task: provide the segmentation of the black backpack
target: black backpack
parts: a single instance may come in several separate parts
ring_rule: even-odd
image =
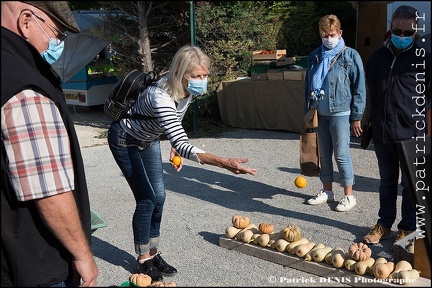
[[[156,74],[152,71],[146,73],[135,70],[129,72],[120,79],[112,88],[104,105],[104,111],[109,117],[116,121],[126,118],[141,119],[148,119],[153,117],[136,114],[132,115],[128,113],[134,104],[141,92],[150,85],[152,85],[156,80]]]

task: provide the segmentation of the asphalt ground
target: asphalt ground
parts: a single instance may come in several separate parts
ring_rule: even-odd
[[[283,131],[235,129],[217,136],[190,140],[194,145],[219,156],[249,158],[247,166],[257,168],[257,175],[235,175],[227,170],[186,160],[182,171],[176,172],[168,161],[170,145],[166,140],[161,142],[167,197],[162,221],[160,250],[164,259],[179,270],[176,275],[165,279],[183,287],[226,286],[252,287],[257,286],[352,286],[343,279],[333,279],[322,277],[231,250],[219,246],[219,239],[231,223],[231,217],[237,214],[248,216],[252,223],[268,222],[274,224],[277,231],[291,224],[299,226],[305,237],[312,241],[346,249],[354,242],[359,242],[372,225],[376,223],[379,204],[378,186],[379,182],[378,169],[373,145],[367,150],[360,149],[359,138],[352,138],[351,148],[355,177],[354,194],[357,198],[357,206],[349,212],[335,212],[336,203],[343,195],[343,190],[338,183],[338,174],[335,162],[335,180],[334,187],[336,202],[314,206],[305,204],[305,200],[315,195],[321,187],[321,183],[317,177],[307,177],[308,185],[302,189],[296,187],[293,182],[299,174],[299,134]],[[90,195],[91,207],[105,219],[108,225],[95,231],[92,235],[92,245],[99,269],[98,286],[121,286],[135,270],[136,262],[131,224],[135,203],[130,189],[111,154],[105,138],[96,138],[106,130],[110,122],[103,110],[75,106],[70,108],[80,140]],[[384,257],[391,261],[394,257],[391,250],[395,237],[371,246],[374,258]],[[395,235],[400,215],[401,196],[398,200],[398,215],[392,230]]]

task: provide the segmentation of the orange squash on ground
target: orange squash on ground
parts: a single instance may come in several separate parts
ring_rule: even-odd
[[[258,229],[259,227],[260,232],[264,234],[269,234],[273,233],[274,229],[274,225],[269,223],[260,223]]]
[[[150,285],[152,281],[151,277],[145,274],[141,273],[134,273],[136,274],[132,274],[129,278],[130,282],[132,282],[141,287],[146,287]]]

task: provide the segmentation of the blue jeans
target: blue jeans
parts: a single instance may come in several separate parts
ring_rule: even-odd
[[[396,219],[397,211],[396,203],[397,203],[400,163],[397,148],[397,144],[393,143],[381,143],[377,141],[374,141],[375,152],[378,162],[380,178],[379,195],[380,206],[378,214],[379,218],[377,222],[379,224],[386,228],[391,229],[392,226]],[[404,172],[402,172],[401,184],[402,188],[401,220],[398,224],[396,228],[411,231],[416,231],[416,216],[415,203],[412,197],[408,179]]]
[[[342,187],[351,186],[355,183],[352,162],[349,149],[350,149],[350,126],[349,115],[339,116],[327,116],[319,115],[318,136],[318,140],[320,152],[320,158],[321,166],[320,179],[322,183],[331,183],[334,181],[332,156],[334,151],[335,160],[340,174],[340,183]]]
[[[144,144],[127,134],[117,122],[113,122],[108,131],[108,141],[110,149],[117,163],[128,183],[133,193],[136,203],[135,210],[132,221],[132,225],[134,237],[135,251],[138,255],[148,254],[151,248],[157,248],[160,234],[160,227],[163,209],[166,196],[163,173],[162,159],[159,139],[149,144]]]

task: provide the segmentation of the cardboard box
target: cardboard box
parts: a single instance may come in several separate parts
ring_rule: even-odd
[[[296,58],[294,57],[289,57],[285,59],[280,59],[276,60],[276,65],[278,66],[282,66],[296,64]]]
[[[286,80],[299,80],[297,81],[305,80],[306,71],[304,70],[293,70],[291,71],[285,71],[283,72],[284,76],[283,79]]]

